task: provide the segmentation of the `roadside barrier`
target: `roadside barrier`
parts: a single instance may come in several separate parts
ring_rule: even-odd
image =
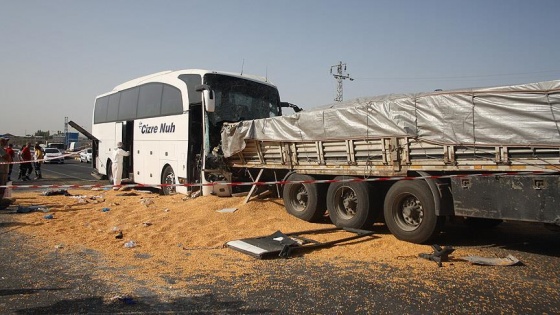
[[[156,185],[138,184],[104,185],[99,184],[81,185],[9,185],[0,186],[0,188],[18,189],[48,189],[52,188],[59,189],[90,189],[97,188],[101,189],[124,188],[151,188],[174,187],[197,187],[222,185],[237,186],[262,186],[275,185],[298,184],[327,184],[341,182],[368,182],[387,181],[410,180],[442,179],[449,178],[487,177],[523,175],[542,175],[559,174],[560,172],[556,171],[531,171],[529,172],[511,172],[489,173],[458,174],[446,175],[420,176],[416,177],[412,176],[377,177],[367,178],[357,178],[353,177],[346,179],[313,180],[295,181],[287,181],[283,180],[277,181],[236,182],[226,183],[228,182],[213,182],[204,184],[198,183],[170,184],[160,184]]]
[[[65,154],[52,158],[46,159],[46,158],[38,160],[33,159],[26,161],[18,160],[20,161],[6,162],[0,162],[0,165],[12,164],[14,165],[26,163],[42,162],[44,163],[48,161],[55,160],[59,160],[60,158],[64,159],[67,157],[71,157],[75,158],[80,156],[79,155],[83,150],[82,151],[78,151]]]

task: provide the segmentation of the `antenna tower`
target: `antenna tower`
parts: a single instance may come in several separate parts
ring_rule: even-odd
[[[348,79],[352,81],[355,79],[351,78],[349,74],[345,74],[346,68],[346,64],[340,61],[338,65],[335,65],[331,66],[330,72],[334,77],[337,81],[337,94],[335,99],[334,100],[338,102],[342,102],[343,98],[343,80]],[[333,74],[333,69],[335,69],[335,71]]]
[[[64,143],[66,149],[67,147],[68,149],[69,143],[68,126],[68,116],[64,117],[64,126],[65,144]]]

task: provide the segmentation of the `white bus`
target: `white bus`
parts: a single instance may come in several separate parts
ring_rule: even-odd
[[[117,86],[110,92],[98,96],[94,103],[92,133],[96,140],[93,145],[93,159],[96,176],[112,180],[111,167],[111,156],[118,142],[123,142],[125,150],[131,151],[131,156],[124,159],[123,179],[145,185],[161,185],[162,194],[187,193],[200,189],[200,186],[191,186],[183,184],[196,184],[227,180],[212,164],[212,155],[219,149],[221,127],[223,123],[263,118],[281,115],[281,105],[278,90],[274,85],[260,77],[204,70],[181,70],[161,72],[135,79]],[[212,186],[204,186],[202,194],[212,193]],[[164,184],[182,184],[177,186],[168,186]]]

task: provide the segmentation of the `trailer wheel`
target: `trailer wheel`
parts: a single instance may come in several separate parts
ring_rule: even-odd
[[[416,180],[414,181],[399,181],[392,186],[387,193],[384,204],[384,214],[387,227],[396,238],[413,243],[424,243],[428,241],[439,232],[445,221],[445,217],[440,217],[436,216],[433,196],[427,182]]]
[[[168,165],[164,168],[164,170],[162,174],[161,182],[162,184],[173,185],[175,184],[175,175],[172,167]],[[171,195],[176,193],[176,186],[162,186],[160,191],[162,195]]]
[[[324,185],[311,183],[303,183],[301,184],[295,183],[293,184],[286,184],[283,189],[283,198],[285,207],[288,213],[298,218],[308,222],[316,222],[320,220],[326,211],[325,200],[325,190]],[[294,173],[287,178],[287,181],[312,181],[315,179],[311,176]]]
[[[338,227],[344,227],[361,229],[368,228],[373,224],[375,212],[370,206],[370,196],[373,196],[371,186],[366,182],[333,182],[329,187],[327,194],[327,207],[329,211],[329,215],[332,222]],[[342,176],[338,176],[333,180],[344,180],[351,179],[354,177]]]

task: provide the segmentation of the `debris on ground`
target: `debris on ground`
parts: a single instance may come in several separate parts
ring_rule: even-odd
[[[49,211],[48,207],[42,205],[24,206],[19,205],[16,210],[17,213],[23,213],[36,212],[34,211],[41,212],[49,212]]]
[[[238,210],[237,208],[222,208],[224,209],[216,210],[216,212],[223,213],[232,213]]]
[[[503,258],[491,258],[476,256],[471,256],[461,257],[460,259],[470,262],[472,264],[478,265],[499,266],[511,266],[516,265],[521,263],[517,258],[510,254]]]
[[[132,297],[126,296],[115,296],[110,299],[111,304],[112,303],[116,303],[117,302],[125,304],[130,305],[136,304],[136,302]]]
[[[138,196],[138,194],[134,192],[124,192],[126,193],[121,193],[115,195],[117,196]]]
[[[154,204],[154,200],[153,202],[152,198],[144,198],[146,199],[141,199],[140,202],[142,204],[147,207],[148,207],[153,204]]]
[[[438,266],[438,267],[442,267],[442,262],[446,262],[450,260],[449,259],[448,255],[455,251],[451,246],[444,246],[443,248],[437,244],[433,244],[432,247],[434,251],[430,254],[424,253],[419,254],[419,257],[432,261],[436,262]]]
[[[237,240],[227,242],[223,247],[228,247],[256,258],[263,259],[279,257],[288,258],[296,251],[307,251],[315,249],[331,247],[339,243],[346,242],[360,238],[373,235],[373,231],[348,228],[326,228],[322,229],[307,230],[299,232],[285,233],[278,231],[268,236],[264,236]],[[315,235],[339,232],[344,231],[356,235],[348,237],[339,238],[328,242],[321,242],[301,236],[308,234]]]
[[[45,196],[54,196],[58,195],[69,196],[73,196],[65,189],[60,189],[56,190],[48,190],[43,192],[42,195]]]

